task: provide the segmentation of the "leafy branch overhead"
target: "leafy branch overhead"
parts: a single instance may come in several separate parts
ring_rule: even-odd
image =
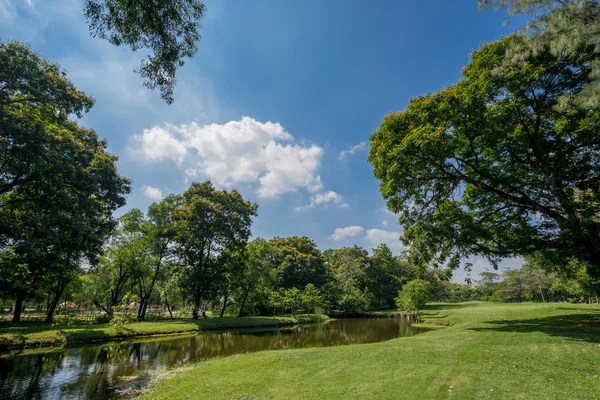
[[[592,70],[591,77],[596,81],[584,88],[575,97],[570,93],[563,93],[559,106],[563,108],[573,104],[584,107],[600,107],[600,2],[596,0],[478,0],[480,8],[494,7],[499,8],[505,8],[512,15],[527,15],[528,22],[521,30],[523,40],[513,43],[504,62],[505,65],[515,65],[529,57],[548,51],[556,57],[577,57],[579,61],[588,63]]]
[[[176,81],[175,75],[178,68],[184,65],[184,59],[193,57],[197,50],[197,43],[200,38],[200,21],[207,7],[200,0],[86,0],[84,12],[89,24],[91,35],[106,40],[115,46],[127,45],[134,51],[145,49],[150,51],[148,57],[142,60],[140,66],[135,72],[145,79],[144,85],[151,89],[159,89],[162,97],[169,105],[173,102],[173,94]]]
[[[404,226],[404,240],[412,255],[426,262],[457,264],[462,257],[477,253],[493,260],[516,255],[526,256],[542,249],[561,260],[575,258],[588,263],[590,274],[600,276],[600,226],[598,218],[600,211],[600,111],[591,107],[556,107],[564,96],[578,96],[595,83],[590,64],[583,55],[587,48],[569,55],[556,56],[548,47],[514,65],[505,64],[509,51],[525,39],[517,35],[484,46],[473,54],[470,64],[464,68],[462,81],[437,93],[413,99],[405,111],[388,115],[372,137],[369,158],[389,209],[401,215],[400,221]]]

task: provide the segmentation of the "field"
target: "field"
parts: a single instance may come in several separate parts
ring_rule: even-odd
[[[425,324],[450,326],[415,336],[371,344],[292,350],[268,351],[207,361],[192,367],[170,373],[144,396],[149,399],[436,399],[600,399],[600,307],[588,305],[525,303],[521,304],[462,303],[458,304],[430,304],[422,314]]]

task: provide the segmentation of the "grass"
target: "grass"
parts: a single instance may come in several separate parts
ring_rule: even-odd
[[[22,323],[18,324],[6,323],[0,323],[0,349],[6,349],[41,346],[55,346],[73,343],[85,343],[99,341],[108,341],[118,339],[125,339],[133,337],[175,334],[193,332],[203,330],[213,330],[288,325],[312,322],[329,318],[325,316],[305,315],[296,315],[295,317],[287,316],[269,317],[211,318],[196,320],[167,320],[132,323],[121,328],[108,326],[108,324],[57,326],[40,323]]]
[[[269,351],[210,360],[179,372],[173,371],[144,396],[149,399],[355,399],[600,399],[600,307],[591,305],[462,303],[458,304],[430,304],[422,314],[425,324],[451,327],[447,329],[437,329],[427,333],[380,343],[321,348]]]

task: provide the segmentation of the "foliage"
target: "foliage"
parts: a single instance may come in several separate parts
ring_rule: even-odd
[[[315,242],[307,237],[299,237],[293,236],[285,238],[276,238],[272,239],[268,242],[271,253],[269,257],[272,264],[277,271],[277,278],[279,286],[286,289],[292,288],[303,289],[307,284],[311,283],[320,288],[326,281],[325,268],[321,254]]]
[[[73,324],[75,322],[74,317],[71,313],[63,313],[58,315],[54,318],[52,326],[69,326]]]
[[[131,313],[125,312],[121,313],[120,313],[113,316],[108,325],[112,327],[122,328],[131,324],[137,320],[135,315]]]
[[[0,148],[0,209],[3,217],[0,223],[0,251],[12,262],[1,263],[2,290],[16,297],[18,303],[35,296],[46,280],[67,280],[82,262],[93,264],[103,245],[115,225],[112,212],[125,203],[125,196],[130,190],[130,181],[120,176],[116,168],[116,157],[106,151],[107,143],[92,130],[84,128],[68,117],[72,114],[80,116],[93,105],[93,100],[77,90],[59,66],[32,52],[27,46],[12,41],[0,44]],[[59,287],[56,296],[66,287],[66,283]],[[20,318],[20,311],[13,316],[16,321]]]
[[[418,315],[427,302],[431,295],[431,284],[424,280],[418,278],[407,283],[399,293],[396,299],[396,303],[399,310],[406,313],[415,313]]]
[[[346,247],[336,250],[329,250],[325,252],[328,268],[332,277],[331,281],[327,286],[327,296],[329,301],[339,309],[349,312],[365,310],[370,308],[371,298],[366,290],[368,282],[367,277],[370,259],[368,255],[367,251],[357,246],[351,248]]]
[[[302,307],[306,310],[310,312],[315,313],[317,309],[323,308],[324,304],[320,289],[319,291],[313,284],[308,284],[304,289],[301,295],[302,297],[301,299]]]
[[[566,107],[570,104],[575,104],[584,108],[589,107],[599,108],[600,104],[600,36],[600,2],[596,0],[478,0],[479,6],[483,8],[488,7],[505,8],[513,15],[523,14],[529,17],[529,22],[520,30],[524,40],[514,43],[509,50],[509,56],[505,63],[507,65],[516,65],[531,56],[544,51],[548,48],[555,57],[576,57],[587,61],[592,69],[591,76],[595,81],[575,96],[570,93],[564,93],[561,102],[561,106]]]
[[[223,263],[227,259],[222,255],[239,250],[243,250],[250,235],[250,228],[252,217],[256,215],[258,206],[254,203],[245,200],[237,190],[215,190],[210,180],[200,183],[193,183],[189,189],[184,193],[182,203],[173,213],[176,232],[176,254],[184,268],[185,279],[184,283],[194,306],[194,318],[198,318],[198,309],[203,298],[211,298],[216,288],[212,283],[218,281],[224,272]]]
[[[580,52],[558,58],[547,48],[510,67],[504,66],[508,47],[522,39],[517,35],[484,46],[473,54],[460,82],[437,93],[412,99],[405,111],[388,115],[372,137],[369,158],[389,209],[400,214],[400,223],[405,226],[403,238],[412,262],[456,268],[463,257],[473,254],[486,255],[493,263],[502,257],[531,254],[542,249],[560,259],[576,258],[588,263],[590,274],[600,276],[600,224],[597,216],[600,211],[599,127],[600,111],[574,107],[559,109],[555,106],[564,94],[577,95],[591,83],[591,67]]]
[[[392,308],[395,304],[395,298],[398,292],[402,287],[403,283],[411,279],[416,278],[414,269],[406,262],[393,255],[387,244],[382,244],[374,249],[366,275],[366,284],[372,295],[372,306],[382,308]]]
[[[200,38],[199,23],[206,9],[205,5],[198,0],[86,0],[84,12],[89,24],[91,35],[106,40],[115,46],[127,45],[134,51],[147,48],[151,53],[147,59],[142,60],[141,65],[136,71],[145,81],[144,85],[151,89],[159,88],[163,99],[169,104],[173,102],[176,69],[184,65],[184,59],[192,57],[197,51],[197,42]]]

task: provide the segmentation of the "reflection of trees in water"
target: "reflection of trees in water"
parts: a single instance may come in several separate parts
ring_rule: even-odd
[[[277,329],[255,329],[232,332],[207,332],[192,336],[137,342],[131,342],[67,348],[42,354],[20,355],[0,359],[0,398],[24,397],[29,398],[54,398],[62,396],[72,398],[114,398],[119,387],[130,385],[134,377],[146,377],[148,372],[222,356],[266,350],[315,347],[376,342],[403,336],[410,336],[418,331],[401,319],[341,319],[329,323],[288,327]]]

